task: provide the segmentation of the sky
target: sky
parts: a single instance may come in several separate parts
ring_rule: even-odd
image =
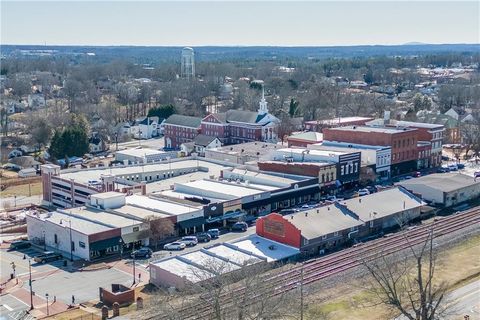
[[[334,1],[307,1],[303,2],[283,1],[170,1],[64,1],[45,1],[1,0],[1,44],[94,45],[181,46],[200,46],[204,45],[247,46],[255,45],[278,46],[305,46],[370,45],[375,44],[386,45],[416,42],[437,44],[442,43],[480,43],[480,1],[461,2],[457,1]]]

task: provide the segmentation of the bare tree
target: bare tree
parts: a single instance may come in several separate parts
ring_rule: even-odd
[[[198,317],[202,315],[198,312],[206,312],[202,316],[207,319],[224,320],[236,319],[240,320],[281,319],[299,319],[300,314],[298,300],[294,294],[279,292],[274,282],[266,280],[265,273],[270,270],[270,266],[264,263],[246,264],[240,268],[232,268],[231,262],[218,262],[217,258],[210,261],[202,261],[200,268],[192,268],[189,279],[197,279],[194,283],[190,282],[180,291],[168,294],[160,293],[152,302],[152,308],[146,309],[145,318],[152,319],[156,317],[173,320],[185,318],[187,314],[194,313]],[[197,305],[203,306],[200,311]]]
[[[417,246],[409,245],[407,249],[409,254],[392,256],[381,253],[380,256],[367,261],[363,261],[364,266],[370,276],[369,289],[374,295],[377,301],[398,314],[398,313],[411,320],[433,320],[438,318],[439,314],[443,312],[441,308],[447,287],[445,283],[435,283],[435,272],[436,260],[433,245],[433,228],[424,242]]]
[[[174,225],[172,221],[168,219],[160,219],[154,216],[151,216],[146,218],[150,223],[150,229],[151,233],[150,237],[155,245],[155,249],[157,249],[158,243],[161,240],[167,237],[171,236],[175,234],[175,230]]]

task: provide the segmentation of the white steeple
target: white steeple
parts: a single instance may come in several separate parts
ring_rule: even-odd
[[[263,115],[268,113],[267,101],[265,100],[264,93],[264,88],[262,84],[262,98],[259,104],[259,108],[258,113],[259,115]]]

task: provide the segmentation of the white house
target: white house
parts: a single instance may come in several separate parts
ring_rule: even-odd
[[[159,131],[158,130],[159,126],[158,121],[158,117],[144,117],[146,118],[136,120],[134,125],[131,126],[130,131],[134,138],[139,139],[150,139],[159,135]]]
[[[195,137],[194,141],[194,151],[199,154],[197,155],[204,156],[206,151],[214,148],[218,148],[222,146],[221,141],[216,137],[208,136],[201,134],[200,134]]]

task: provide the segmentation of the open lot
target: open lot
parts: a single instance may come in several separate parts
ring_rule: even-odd
[[[376,304],[371,294],[364,289],[362,281],[359,277],[350,281],[343,281],[336,283],[334,288],[313,294],[309,295],[307,303],[308,306],[306,311],[307,315],[306,319],[317,319],[322,315],[328,314],[329,319],[339,319],[352,320],[362,319],[377,320],[392,319],[393,315],[382,305]],[[474,282],[480,278],[480,259],[472,259],[472,257],[478,257],[480,253],[480,235],[476,235],[466,241],[460,243],[441,252],[438,257],[436,268],[436,280],[439,282],[445,281],[449,284],[452,291],[458,288],[467,288],[469,284]],[[464,303],[457,303],[455,309],[457,314],[452,314],[452,319],[467,310]],[[469,319],[479,319],[477,313],[476,317]],[[457,319],[463,319],[462,315]],[[478,305],[475,310],[479,310]]]

